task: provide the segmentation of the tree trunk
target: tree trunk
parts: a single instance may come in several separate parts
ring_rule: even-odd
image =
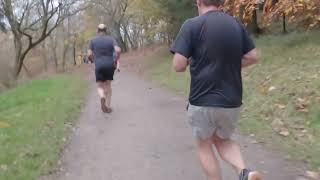
[[[243,22],[243,18],[245,10],[245,7],[242,3],[240,6],[240,12],[239,16],[241,16],[239,18],[241,22]]]
[[[258,35],[262,33],[262,29],[259,27],[258,20],[258,5],[254,5],[257,7],[253,10],[252,16],[252,20],[248,27],[249,27],[250,32],[251,32],[256,35]]]
[[[121,32],[120,24],[118,23],[114,23],[114,34],[117,41],[117,42],[121,48],[123,52],[127,52],[128,49],[127,46],[124,41],[122,37]]]
[[[56,72],[58,71],[58,67],[59,63],[58,65],[57,49],[57,40],[54,39],[54,37],[50,36],[50,42],[52,54],[52,58],[54,62],[55,66]]]
[[[259,34],[258,17],[257,19],[257,9],[255,9],[253,13],[252,20],[252,25],[253,31],[255,34]]]
[[[20,36],[17,36],[17,34],[14,38],[15,54],[15,60],[13,72],[15,80],[16,79],[18,79],[18,77],[22,69],[21,54],[22,56],[22,42]]]
[[[63,71],[66,71],[66,64],[67,54],[69,50],[69,45],[65,45],[63,51],[62,63]]]
[[[27,67],[23,62],[22,68],[23,66],[23,68],[26,73],[27,77],[29,77],[29,79],[32,75],[31,71],[27,68]]]
[[[286,34],[287,33],[286,20],[286,16],[284,12],[282,17],[283,21],[283,33]]]
[[[44,65],[43,63],[44,67],[44,69],[47,73],[48,69],[48,64],[47,53],[46,44],[47,43],[43,42],[41,48],[41,54],[42,58]]]
[[[74,66],[78,65],[77,64],[76,57],[76,41],[74,41],[73,44],[73,56]]]
[[[15,79],[18,79],[18,75],[19,76],[22,69],[22,63],[20,61],[20,55],[18,54],[16,54],[15,58],[14,71],[13,71]]]

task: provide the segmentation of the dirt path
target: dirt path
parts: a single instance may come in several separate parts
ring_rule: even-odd
[[[63,154],[61,172],[45,179],[74,180],[205,180],[196,157],[191,130],[187,127],[184,106],[185,108],[185,99],[178,97],[162,88],[158,88],[132,74],[123,72],[117,75],[114,84],[114,92],[113,101],[114,113],[110,115],[106,115],[100,112],[99,105],[99,100],[93,85],[92,90],[89,95],[87,104],[83,111],[69,144]],[[246,157],[250,166],[262,170],[265,174],[266,180],[293,180],[297,179],[298,171],[292,167],[278,156],[267,152],[259,145],[250,143],[252,139],[246,138],[236,135],[235,138],[241,142]],[[234,180],[238,179],[232,170],[227,165],[222,165],[224,173],[224,180]]]

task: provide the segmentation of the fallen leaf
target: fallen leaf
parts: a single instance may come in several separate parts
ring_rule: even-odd
[[[280,132],[278,133],[281,135],[285,137],[289,136],[290,134],[289,130],[286,128],[281,128]]]
[[[260,93],[264,95],[267,95],[268,93],[268,88],[265,86],[260,86],[259,89]]]
[[[275,132],[279,132],[284,125],[283,121],[281,119],[277,118],[271,123],[271,125],[272,127]]]
[[[282,104],[275,104],[275,105],[278,109],[283,110],[286,108],[286,105]]]
[[[300,112],[304,113],[308,113],[310,111],[306,108],[297,108],[297,111]]]
[[[7,171],[8,167],[7,165],[3,164],[1,165],[0,166],[0,170],[3,171]]]
[[[310,104],[310,101],[306,100],[308,99],[298,98],[297,100],[298,102],[296,104],[296,110],[299,112],[307,113],[310,111],[307,109],[309,104]]]
[[[7,123],[5,122],[1,122],[0,120],[0,129],[3,128],[7,128],[11,126]]]
[[[311,76],[312,79],[318,79],[318,74],[314,74],[316,75]]]
[[[270,87],[269,87],[268,91],[271,92],[277,89],[275,88],[277,87],[272,86]]]
[[[307,133],[307,129],[306,131],[305,129],[300,132],[302,133]]]
[[[296,99],[299,100],[297,101],[303,104],[308,104],[308,103],[307,99],[301,98]]]
[[[306,171],[305,176],[312,179],[313,180],[319,180],[320,178],[320,173],[318,172],[310,171]]]

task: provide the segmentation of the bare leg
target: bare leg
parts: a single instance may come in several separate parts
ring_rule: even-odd
[[[222,159],[228,163],[235,169],[238,174],[240,174],[241,171],[246,168],[241,152],[240,147],[237,143],[232,140],[228,139],[222,139],[219,137],[215,135],[212,137],[212,141],[214,145],[215,145],[218,152]]]
[[[217,159],[213,150],[211,138],[207,140],[199,140],[198,143],[198,150],[201,163],[204,170],[208,177],[208,180],[221,180],[221,177],[219,164]]]
[[[105,85],[106,99],[106,104],[108,108],[111,108],[111,100],[112,92],[111,81],[106,81]]]
[[[101,110],[106,113],[108,110],[108,109],[106,105],[106,97],[105,90],[105,86],[104,82],[98,82],[97,84],[98,88],[97,86],[98,93],[100,97],[101,105]]]
[[[98,93],[101,99],[102,98],[106,98],[105,90],[104,83],[102,82],[98,82],[97,84],[98,88],[97,86]]]

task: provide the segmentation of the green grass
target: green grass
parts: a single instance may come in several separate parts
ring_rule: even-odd
[[[64,143],[67,130],[78,113],[83,103],[87,88],[84,80],[72,75],[58,75],[51,78],[43,80],[35,80],[22,85],[14,89],[4,92],[0,94],[0,121],[2,128],[0,124],[0,180],[33,180],[44,174],[49,172],[56,164],[59,158],[59,154]]]
[[[240,128],[243,133],[248,134],[254,134],[259,141],[264,143],[272,149],[282,150],[285,156],[289,158],[306,162],[311,168],[316,169],[320,168],[320,72],[320,37],[319,31],[307,34],[291,34],[283,36],[267,36],[257,39],[256,43],[261,55],[261,62],[257,65],[244,70],[243,74],[245,91],[244,108],[243,116],[240,122]],[[161,51],[162,55],[157,54],[155,57],[148,58],[155,60],[150,65],[152,70],[150,72],[152,78],[159,83],[177,92],[187,95],[190,80],[188,73],[184,74],[178,74],[174,72],[171,67],[171,55]],[[290,135],[286,137],[280,135],[278,131],[273,129],[278,127],[272,125],[275,119],[280,119],[284,124],[277,128],[284,128],[289,129]],[[306,104],[306,113],[297,111],[297,104]],[[272,91],[268,91],[271,86],[277,88]],[[280,109],[276,104],[286,105]]]

